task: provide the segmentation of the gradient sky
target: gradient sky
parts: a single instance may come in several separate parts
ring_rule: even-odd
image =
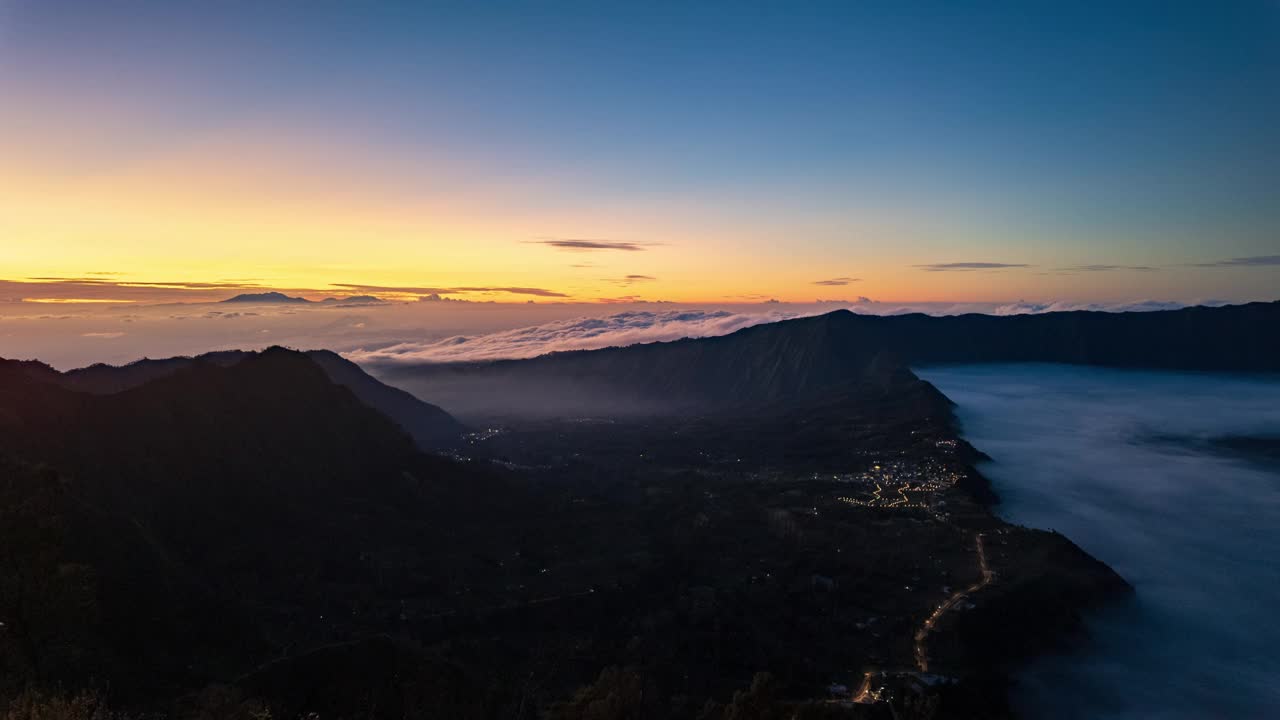
[[[313,297],[362,292],[405,298],[430,293],[513,302],[634,298],[700,302],[870,297],[887,301],[1275,299],[1280,282],[1280,2],[1037,3],[870,2],[808,3],[520,3],[0,0],[0,299],[160,300],[221,298],[245,288],[279,288]]]

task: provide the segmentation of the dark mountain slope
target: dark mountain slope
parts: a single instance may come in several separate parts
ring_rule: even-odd
[[[783,679],[793,703],[826,696],[824,688],[865,666],[911,668],[913,627],[932,610],[944,587],[975,576],[974,533],[1003,527],[963,487],[973,452],[953,435],[947,400],[891,356],[839,334],[836,315],[719,338],[571,356],[578,377],[698,412],[632,422],[537,422],[495,433],[497,455],[473,441],[466,464],[418,453],[409,437],[306,354],[281,349],[185,360],[140,384],[101,395],[69,389],[64,377],[33,364],[0,363],[0,693],[0,709],[17,688],[106,688],[111,702],[150,717],[237,717],[225,710],[242,698],[281,717],[386,718],[534,718],[609,666],[640,668],[662,708],[652,717],[740,717],[702,712],[708,698],[728,698],[763,668]],[[1029,531],[1008,535],[1001,578],[1082,577],[1072,603],[1098,602],[1124,583],[1090,557],[1040,562],[1063,539]],[[870,486],[852,477],[888,461],[887,472],[936,481],[938,497],[903,508],[869,501]],[[939,659],[963,669],[972,648],[963,643]],[[528,365],[559,371],[555,357]],[[937,717],[993,716],[955,710]]]
[[[307,356],[324,370],[331,381],[349,389],[366,404],[387,416],[409,433],[419,447],[426,450],[450,447],[456,444],[465,428],[449,414],[435,405],[425,402],[402,390],[387,385],[370,376],[354,363],[329,350],[307,351]]]
[[[31,378],[28,365],[0,364],[0,657],[0,675],[12,683],[109,683],[125,702],[227,676],[287,650],[360,635],[367,628],[383,627],[406,599],[430,605],[450,601],[435,578],[476,569],[472,552],[485,552],[492,528],[537,507],[503,481],[442,459],[423,455],[394,423],[333,382],[310,357],[277,347],[226,366],[200,361],[132,389],[105,395],[82,393]]]
[[[132,693],[184,686],[210,676],[228,673],[245,658],[268,650],[250,616],[219,600],[200,579],[173,559],[144,527],[123,516],[102,510],[79,495],[67,479],[48,466],[37,466],[0,457],[0,579],[0,697],[10,697],[24,685],[82,687],[109,679]]]
[[[831,314],[841,334],[857,342],[893,351],[910,364],[1040,362],[1169,369],[1248,372],[1280,372],[1280,302],[1218,307],[1196,307],[1167,311],[1118,313],[1078,311],[1002,317],[976,314],[940,317],[917,314],[897,316],[870,316],[841,311]]]
[[[327,350],[316,350],[304,353],[323,370],[331,381],[350,389],[360,400],[393,420],[412,436],[420,449],[428,451],[455,446],[464,429],[455,419],[435,405],[422,401],[403,391],[385,385],[367,374],[356,365]],[[228,367],[256,354],[243,351],[221,351],[203,354],[197,357],[179,357],[164,359],[144,359],[122,366],[98,364],[60,374],[36,362],[43,371],[29,370],[40,373],[41,378],[69,389],[96,394],[118,393],[173,374],[201,363]]]
[[[727,336],[553,354],[526,360],[378,368],[380,374],[459,413],[474,415],[608,415],[615,416],[744,410],[815,397],[834,388],[866,387],[884,389],[919,382],[892,354],[841,331],[838,316],[826,315],[746,328]]]
[[[733,411],[818,398],[840,387],[904,387],[917,379],[905,366],[950,363],[1043,362],[1176,369],[1280,373],[1280,306],[1279,302],[1141,313],[1070,312],[1000,317],[984,315],[937,317],[923,315],[869,316],[844,311],[750,327],[726,336],[554,354],[531,359],[468,363],[377,366],[373,372],[465,416],[633,415]]]

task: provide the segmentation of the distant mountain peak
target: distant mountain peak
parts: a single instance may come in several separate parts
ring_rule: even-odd
[[[307,304],[312,302],[304,298],[289,296],[279,292],[273,291],[259,293],[246,293],[240,294],[222,301],[224,303],[274,303],[297,304]]]

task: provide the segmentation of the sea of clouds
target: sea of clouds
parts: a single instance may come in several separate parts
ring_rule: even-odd
[[[978,303],[884,303],[865,298],[855,300],[796,305],[769,303],[743,308],[711,310],[703,309],[634,309],[603,315],[586,315],[483,334],[461,334],[425,340],[408,339],[374,348],[358,348],[344,353],[355,362],[386,363],[439,363],[533,357],[553,352],[599,348],[722,335],[758,324],[827,313],[841,308],[864,314],[893,315],[912,313],[947,315],[970,313],[1009,315],[1079,310],[1118,312],[1168,310],[1187,306],[1183,303],[1147,301],[1110,304],[1055,302],[1049,303],[1018,302],[1006,304]],[[1202,304],[1222,304],[1211,301]]]
[[[585,316],[475,336],[458,335],[428,342],[408,341],[373,350],[356,350],[346,355],[357,362],[450,362],[532,357],[552,352],[591,349],[728,334],[750,326],[797,317],[800,313],[780,311],[751,313],[722,310],[670,310],[662,311],[632,310],[599,317]]]
[[[122,364],[141,358],[196,354],[221,349],[258,349],[274,344],[303,349],[325,348],[337,351],[361,363],[432,363],[530,357],[556,351],[579,350],[727,334],[754,325],[846,309],[862,314],[893,315],[919,313],[938,315],[977,313],[1004,315],[1074,310],[1141,311],[1180,308],[1184,303],[1146,301],[1110,304],[1055,302],[973,303],[893,303],[863,298],[799,303],[725,303],[712,306],[645,303],[614,305],[578,303],[505,304],[454,302],[409,302],[362,305],[259,306],[200,303],[100,306],[0,303],[0,357],[40,359],[64,369],[100,362]]]
[[[1081,651],[1039,659],[1020,678],[1015,694],[1025,716],[1058,720],[1253,718],[1280,717],[1280,626],[1274,615],[1280,603],[1280,467],[1215,449],[1212,439],[1225,436],[1280,437],[1280,377],[1122,370],[1035,364],[959,366],[918,371],[955,402],[966,438],[993,458],[981,468],[1002,500],[997,513],[1015,523],[1058,531],[1115,569],[1135,587],[1135,596],[1089,618],[1090,641]]]

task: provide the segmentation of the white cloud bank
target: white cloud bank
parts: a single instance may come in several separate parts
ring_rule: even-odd
[[[723,310],[682,309],[658,311],[632,310],[601,316],[583,316],[483,334],[461,335],[425,340],[405,340],[370,349],[358,349],[343,353],[353,361],[373,363],[435,363],[527,358],[554,352],[591,349],[728,334],[750,326],[793,318],[817,315],[843,308],[863,314],[892,315],[923,313],[934,315],[952,315],[970,313],[1009,315],[1078,310],[1118,312],[1167,310],[1188,306],[1183,303],[1151,301],[1105,304],[1019,302],[1008,304],[980,303],[958,304],[931,303],[905,304],[881,303],[865,298],[854,301],[827,301],[819,304],[791,306],[764,302],[768,308]],[[1200,304],[1223,304],[1214,300]]]
[[[532,357],[544,353],[727,334],[752,325],[846,309],[865,314],[894,315],[917,312],[938,315],[981,313],[1001,315],[1072,310],[1136,311],[1183,307],[1183,303],[1144,301],[1103,305],[1063,302],[965,303],[886,303],[858,297],[801,303],[728,302],[714,306],[647,304],[620,305],[541,303],[531,305],[449,302],[388,303],[353,308],[341,304],[231,309],[224,305],[37,306],[27,303],[0,303],[0,357],[41,360],[64,370],[103,361],[119,365],[145,357],[159,358],[225,349],[258,349],[274,343],[304,349],[327,348],[359,361],[421,363]]]
[[[403,342],[374,350],[362,350],[346,353],[355,362],[449,362],[532,357],[552,352],[590,349],[727,334],[746,327],[800,316],[801,313],[780,311],[751,313],[726,311],[682,310],[658,311],[634,310],[598,317],[580,317],[474,336],[461,335],[425,342]]]

